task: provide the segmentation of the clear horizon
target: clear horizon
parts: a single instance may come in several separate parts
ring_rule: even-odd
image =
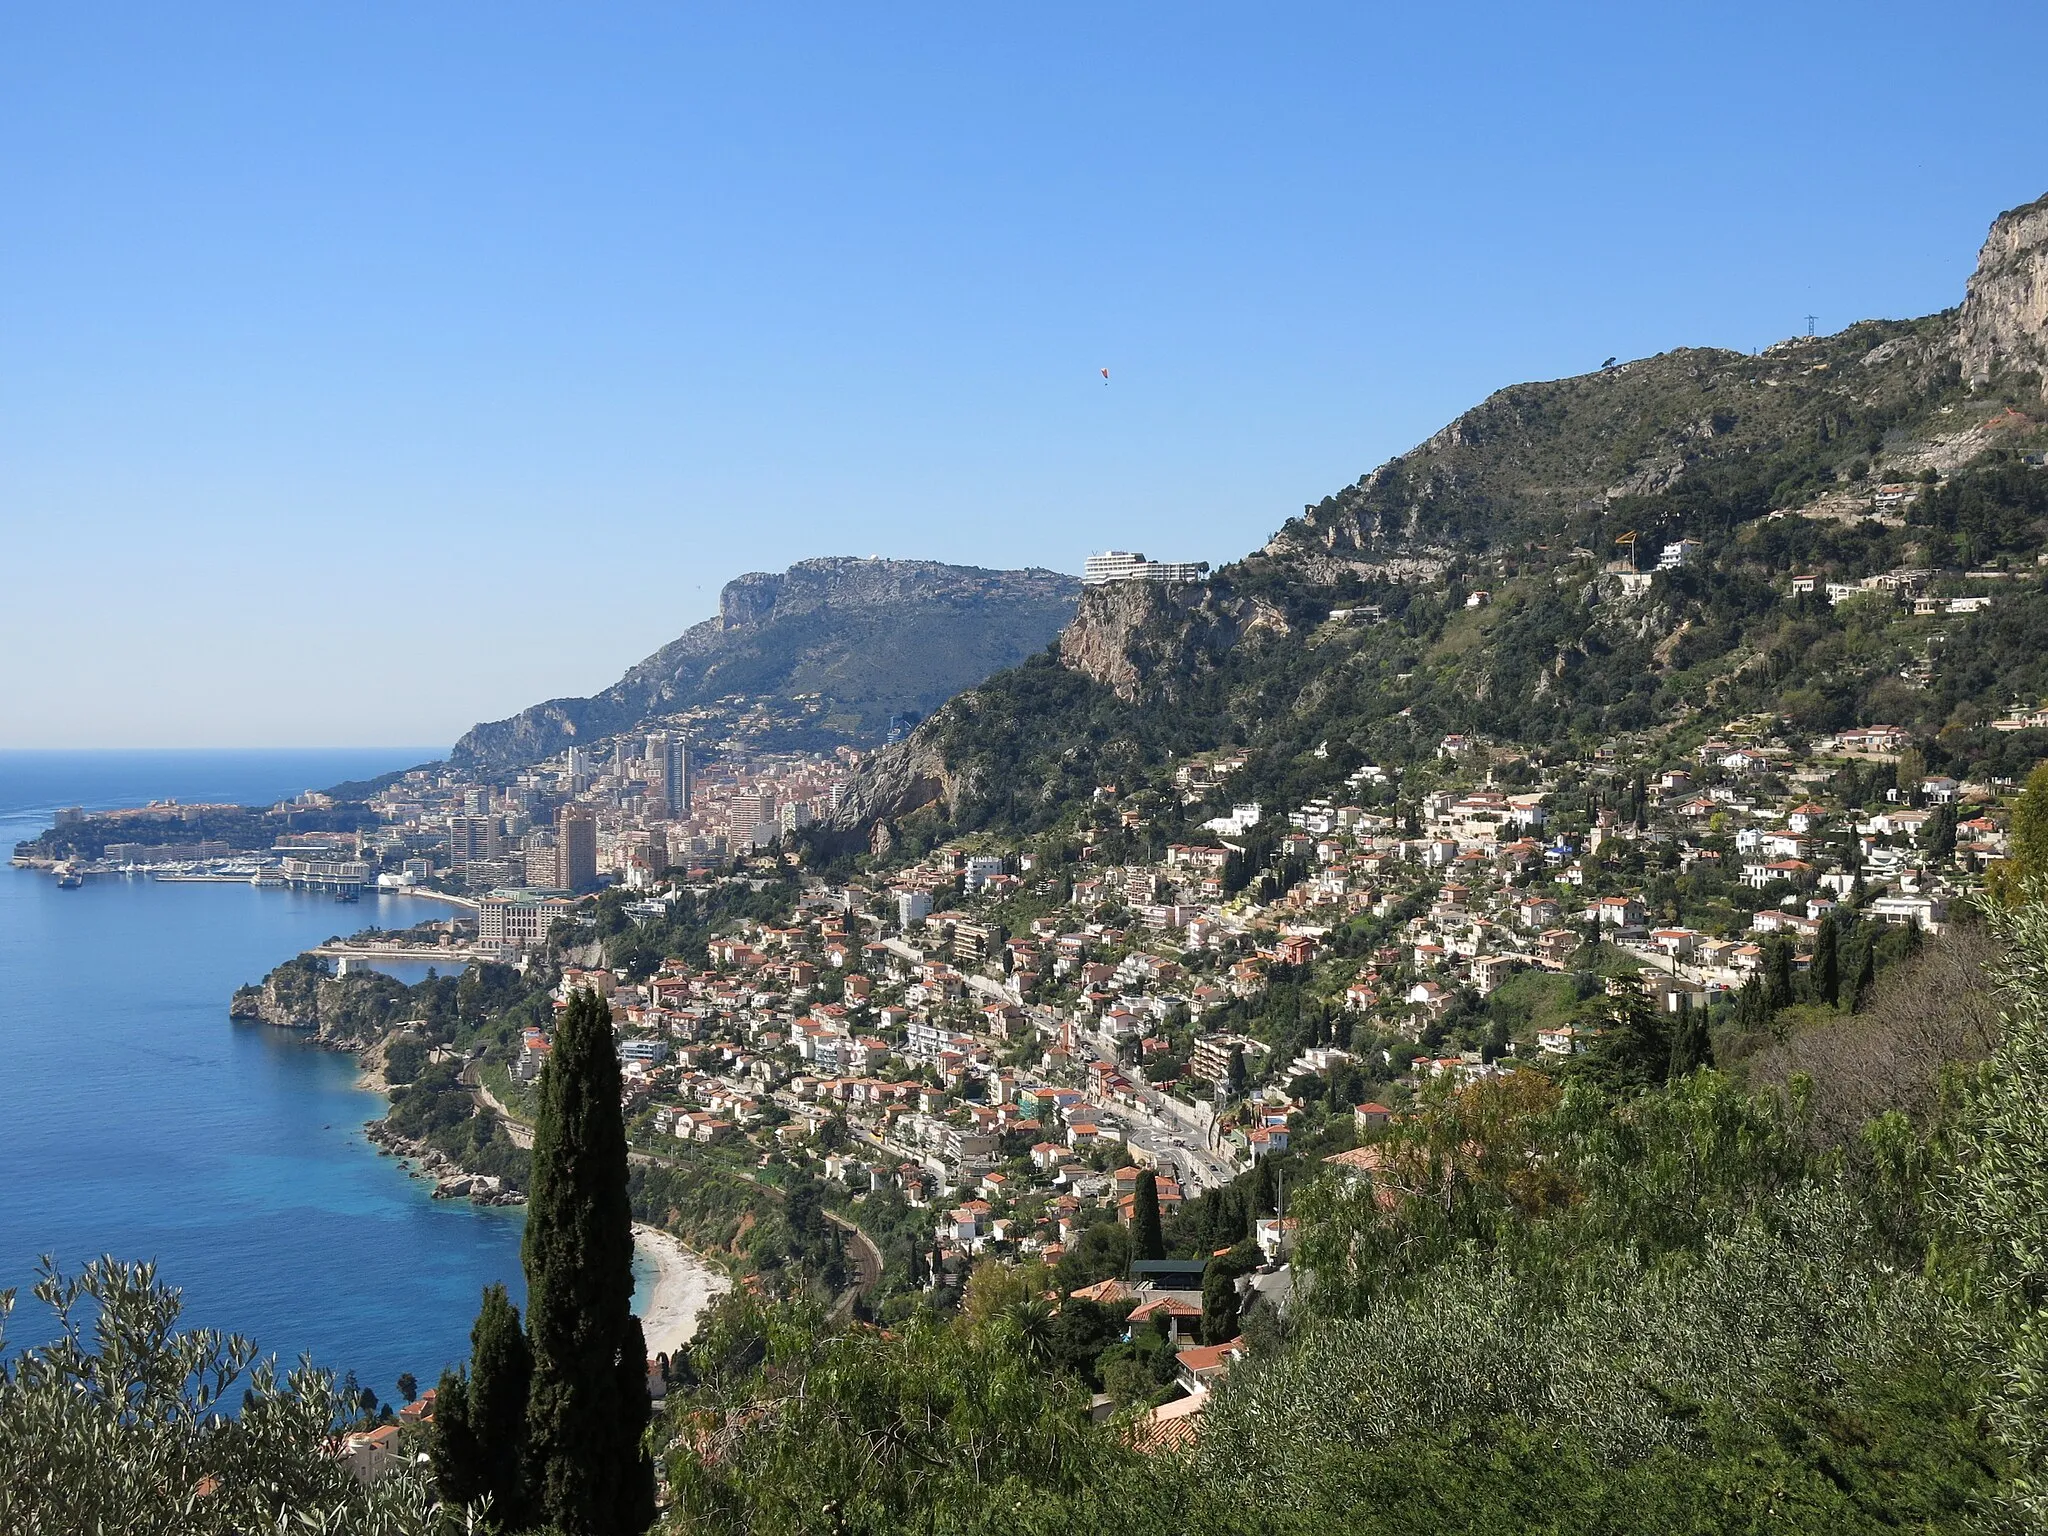
[[[1702,19],[1607,6],[1382,14],[1327,4],[1254,17],[1219,7],[1047,8],[1009,18],[921,5],[879,17],[820,7],[729,14],[628,4],[595,17],[532,6],[175,12],[123,5],[13,15],[0,33],[0,167],[4,167],[0,485],[12,582],[0,625],[0,747],[91,750],[437,743],[548,697],[590,694],[713,610],[724,581],[814,555],[871,554],[1071,571],[1104,546],[1221,563],[1259,546],[1284,519],[1419,441],[1497,388],[1688,344],[1751,349],[1797,332],[1955,305],[1991,218],[2048,191],[2048,130],[2036,108],[2048,13],[2001,15],[1999,45],[1922,7],[1737,5]]]

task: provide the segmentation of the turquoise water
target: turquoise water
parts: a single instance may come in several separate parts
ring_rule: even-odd
[[[352,1058],[310,1048],[288,1033],[227,1019],[230,992],[308,946],[368,926],[405,926],[449,909],[419,898],[385,896],[346,906],[314,895],[236,885],[107,880],[64,892],[47,876],[0,865],[0,1286],[27,1291],[39,1253],[70,1269],[99,1254],[158,1261],[162,1277],[183,1289],[189,1322],[237,1330],[286,1359],[305,1353],[390,1397],[401,1370],[427,1383],[467,1353],[467,1334],[483,1286],[502,1281],[524,1302],[518,1257],[523,1211],[438,1201],[364,1141],[362,1123],[382,1113],[382,1099],[358,1088]],[[432,753],[0,753],[0,842],[6,849],[47,827],[53,806],[133,804],[154,797],[253,803],[421,761]],[[11,1346],[33,1342],[48,1326],[39,1308],[24,1300],[8,1329]]]

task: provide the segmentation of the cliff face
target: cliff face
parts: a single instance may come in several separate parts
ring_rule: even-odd
[[[731,581],[721,592],[719,616],[694,626],[595,697],[548,700],[508,719],[479,725],[462,738],[452,753],[455,761],[489,767],[515,766],[676,713],[742,700],[730,713],[741,715],[756,702],[785,710],[784,730],[805,733],[804,744],[817,748],[839,741],[868,744],[885,732],[892,714],[931,712],[953,694],[1045,647],[1071,615],[1080,590],[1075,578],[1044,570],[996,571],[926,562],[834,558],[803,561],[781,573],[751,573]]]
[[[1129,581],[1088,589],[1073,621],[1061,634],[1058,653],[1062,665],[1104,686],[1127,704],[1148,696],[1177,697],[1225,653],[1243,643],[1288,635],[1292,630],[1284,614],[1268,601],[1235,593],[1227,583],[1172,585]]]
[[[1130,703],[1137,698],[1147,669],[1144,640],[1148,629],[1155,633],[1168,627],[1178,627],[1185,609],[1174,600],[1179,590],[1148,582],[1123,582],[1097,587],[1085,592],[1074,620],[1062,632],[1058,641],[1061,664],[1109,688],[1118,698]]]
[[[380,973],[364,972],[342,978],[329,977],[316,961],[301,957],[277,967],[260,983],[239,988],[230,1000],[230,1017],[308,1033],[325,1043],[356,1046],[371,1043],[406,1016],[408,993],[401,983]]]
[[[1986,381],[2003,371],[2037,372],[2043,397],[2048,400],[2048,196],[2001,215],[1992,226],[1967,289],[1967,295],[1958,320],[1956,344],[1966,380]]]
[[[1122,705],[1173,709],[1199,691],[1238,652],[1296,634],[1286,615],[1268,599],[1234,591],[1227,583],[1171,585],[1129,581],[1085,589],[1073,621],[1061,632],[1055,652],[1056,668],[1038,662],[956,696],[901,742],[875,751],[862,760],[829,824],[838,833],[868,832],[872,849],[882,852],[890,838],[889,821],[936,803],[950,815],[983,793],[1013,749],[1027,751],[1030,737],[1059,727],[1038,710],[1071,706],[1009,697],[1001,686],[1005,678],[1058,674],[1104,688]],[[1041,782],[1032,792],[1040,800],[1058,796],[1062,786]]]
[[[885,828],[887,822],[938,802],[951,806],[968,786],[948,766],[939,740],[947,721],[941,716],[934,716],[901,742],[890,744],[869,754],[858,767],[829,823],[839,830]],[[885,849],[888,833],[882,831],[875,851]]]

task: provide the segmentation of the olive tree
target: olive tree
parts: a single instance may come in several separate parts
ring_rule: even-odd
[[[421,1469],[403,1461],[365,1485],[340,1453],[342,1428],[355,1416],[330,1374],[304,1361],[283,1373],[245,1338],[206,1329],[180,1329],[180,1293],[158,1281],[154,1266],[101,1258],[67,1278],[46,1257],[32,1293],[57,1319],[55,1338],[11,1356],[4,1331],[16,1294],[0,1291],[0,1528],[14,1536],[63,1536],[117,1531],[132,1536],[242,1536],[257,1532],[349,1532],[353,1536],[444,1536],[481,1529],[485,1512],[454,1510],[434,1502]]]

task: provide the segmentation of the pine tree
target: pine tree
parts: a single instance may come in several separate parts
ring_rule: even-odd
[[[1838,932],[1833,913],[1822,917],[1817,929],[1810,977],[1811,989],[1815,1000],[1831,1007],[1838,1005],[1840,990],[1840,965]]]
[[[533,1366],[531,1350],[521,1329],[519,1315],[501,1284],[485,1289],[479,1314],[472,1331],[472,1353],[467,1382],[467,1418],[479,1448],[479,1465],[483,1486],[501,1523],[510,1530],[523,1525],[526,1506],[524,1476],[530,1384]]]
[[[594,992],[577,992],[565,1010],[540,1085],[523,1261],[527,1279],[533,1370],[528,1416],[529,1452],[527,1487],[538,1517],[556,1524],[566,1536],[619,1536],[644,1530],[652,1510],[652,1465],[642,1442],[650,1415],[643,1335],[631,1312],[633,1281],[627,1147],[620,1101],[621,1076],[607,1003]]]
[[[1673,1054],[1671,1031],[1665,1015],[1646,990],[1639,975],[1632,975],[1616,979],[1614,996],[1608,1004],[1604,1024],[1586,1059],[1586,1070],[1613,1092],[1658,1087],[1665,1080]]]
[[[1132,1249],[1135,1257],[1142,1260],[1158,1260],[1166,1257],[1156,1176],[1152,1170],[1144,1170],[1137,1180],[1132,1221]]]

